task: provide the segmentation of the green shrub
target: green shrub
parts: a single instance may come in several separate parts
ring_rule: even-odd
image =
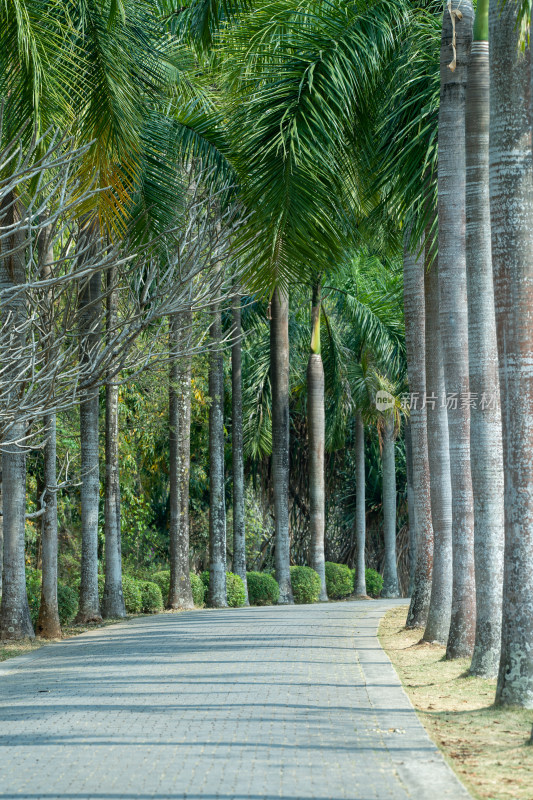
[[[229,572],[226,572],[226,598],[229,607],[240,607],[244,605],[246,600],[246,596],[243,582],[241,578],[233,573]],[[205,597],[208,597],[209,587],[209,572],[207,570],[201,573],[200,577],[205,589]]]
[[[128,614],[142,613],[143,608],[142,591],[140,582],[125,573],[122,578],[123,592],[126,610]]]
[[[316,571],[309,567],[301,566],[290,566],[291,582],[295,604],[305,604],[317,602],[319,599],[321,587],[320,577]]]
[[[165,603],[167,602],[169,593],[170,581],[170,570],[162,570],[153,574],[150,579],[158,585],[161,591],[162,596]]]
[[[58,603],[59,617],[61,625],[67,625],[73,620],[77,613],[78,609],[78,594],[73,588],[62,583],[58,583],[57,591],[58,597]]]
[[[258,606],[276,604],[279,597],[279,586],[274,577],[267,573],[254,571],[247,572],[248,595],[250,604]]]
[[[34,626],[35,626],[38,618],[41,594],[41,571],[34,569],[26,569],[26,587],[31,619]]]
[[[325,567],[326,586],[328,597],[332,599],[342,599],[353,593],[354,581],[352,572],[348,566],[344,564],[340,564],[332,562],[326,562]]]
[[[377,597],[380,595],[383,585],[383,577],[375,570],[371,568],[367,568],[365,571],[365,577],[367,590],[367,594],[373,597]]]
[[[142,611],[145,613],[157,613],[163,609],[163,600],[161,590],[157,583],[150,581],[137,581],[141,589],[142,607]]]
[[[191,572],[190,575],[192,593],[194,605],[201,608],[204,604],[205,593],[206,591],[204,584],[199,576]]]

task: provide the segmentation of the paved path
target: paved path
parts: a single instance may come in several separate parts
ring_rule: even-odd
[[[327,800],[464,800],[468,797],[425,733],[374,635],[378,620],[393,601],[367,601],[288,607],[275,607],[166,614],[94,631],[2,664],[0,668],[0,798],[92,798],[102,800],[121,798],[270,800],[276,798]]]

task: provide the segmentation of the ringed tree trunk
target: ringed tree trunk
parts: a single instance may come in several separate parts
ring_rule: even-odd
[[[321,308],[320,281],[313,287],[312,310],[311,318],[312,322],[311,349],[307,370],[308,412],[307,416],[309,444],[309,491],[310,509],[311,567],[318,573],[321,582],[320,601],[328,602],[325,572],[325,549],[324,545],[325,527],[325,487],[324,464],[325,436],[324,379],[324,370],[321,356],[320,333],[320,314]]]
[[[209,359],[209,393],[211,400],[209,412],[209,445],[210,481],[209,532],[210,538],[210,576],[209,597],[211,607],[226,607],[226,525],[224,471],[224,429],[223,406],[224,380],[222,342],[222,330],[220,309],[217,305],[213,311],[213,320],[211,326],[211,334],[212,348]]]
[[[355,527],[356,549],[355,582],[354,591],[356,595],[367,596],[365,568],[366,520],[365,464],[365,454],[364,425],[361,411],[357,409],[355,415],[355,455],[356,489]]]
[[[57,593],[58,571],[57,487],[56,456],[56,415],[50,414],[44,416],[43,422],[47,436],[44,452],[44,512],[41,523],[41,551],[42,571],[41,594],[39,613],[35,633],[44,638],[59,638],[61,634]],[[49,237],[49,233],[46,229],[41,232],[38,243],[41,276],[45,279],[50,276],[50,266],[54,257]],[[44,321],[48,323],[50,318],[48,314]]]
[[[470,0],[464,0],[461,5],[462,19],[456,19],[457,53],[455,72],[448,67],[451,59],[452,24],[448,10],[444,11],[441,45],[441,81],[438,138],[439,153],[438,172],[439,268],[440,319],[446,389],[448,401],[448,417],[452,503],[453,587],[451,621],[446,658],[466,657],[472,655],[475,633],[474,518],[470,457],[470,431],[467,288],[466,279],[465,206],[465,93],[472,32],[473,10]]]
[[[504,544],[504,485],[500,403],[495,401],[486,405],[480,401],[484,397],[500,398],[492,268],[489,181],[489,77],[488,0],[478,0],[466,91],[466,248],[470,390],[476,401],[471,410],[470,429],[472,483],[474,500],[474,543],[476,598],[476,628],[474,649],[470,671],[475,675],[492,678],[497,676],[500,657]]]
[[[3,513],[0,517],[0,597],[2,592],[2,584],[3,562],[3,544],[4,540],[3,533]],[[0,511],[3,511],[3,494],[2,471],[2,456],[0,450]]]
[[[409,529],[409,582],[408,595],[411,596],[414,590],[416,561],[416,528],[414,498],[413,483],[412,445],[411,439],[410,423],[408,419],[405,426],[406,471],[407,494]]]
[[[427,418],[427,431],[430,480],[431,512],[434,538],[432,584],[429,610],[423,640],[438,643],[445,645],[448,639],[451,616],[453,569],[452,563],[452,505],[447,405],[442,402],[446,392],[439,321],[439,292],[438,255],[428,264],[425,274],[425,318]]]
[[[517,24],[518,3],[490,2],[489,18],[491,50],[490,69],[490,193],[494,290],[498,345],[503,437],[505,541],[502,641],[501,656],[496,697],[498,703],[533,708],[533,496],[531,490],[533,483],[533,376],[531,370],[533,335],[531,312],[533,305],[533,165],[531,140],[533,119],[531,87],[531,51],[527,47],[523,53],[517,44],[522,26]]]
[[[191,356],[186,352],[188,335],[192,322],[192,312],[187,310],[172,316],[170,320],[170,350],[171,358],[169,372],[169,422],[170,456],[169,468],[170,490],[170,522],[169,526],[170,546],[170,582],[167,609],[189,609],[194,607],[190,578],[189,559],[189,510],[190,438],[191,404],[190,388],[191,380]]]
[[[424,256],[424,251],[418,257],[409,250],[407,233],[403,260],[404,270],[404,306],[406,347],[409,387],[413,400],[410,405],[410,421],[412,454],[415,533],[417,552],[413,590],[406,623],[407,628],[426,627],[431,589],[433,554],[433,531],[431,514],[430,482],[427,431],[427,410],[423,401],[426,390],[425,345]]]
[[[90,388],[80,406],[81,464],[81,516],[82,538],[81,571],[79,606],[76,622],[82,624],[101,621],[98,590],[98,551],[99,473],[99,399],[98,388]],[[97,272],[82,283],[79,300],[80,312],[80,361],[90,363],[95,357],[100,338],[101,285],[101,273]],[[88,239],[95,243],[99,233],[96,225],[89,223],[82,228],[80,233],[81,249],[87,246]]]
[[[110,374],[106,383],[105,428],[105,519],[104,523],[105,541],[105,581],[102,608],[104,618],[122,618],[126,616],[126,611],[122,583],[121,542],[120,478],[119,473],[119,402],[119,394],[118,385],[112,382],[114,377]],[[112,343],[118,319],[116,280],[116,268],[112,267],[107,274],[107,312],[106,316],[108,342]]]
[[[382,458],[382,493],[385,553],[382,598],[396,598],[400,596],[397,572],[396,545],[396,482],[395,459],[395,424],[392,412],[386,412],[383,427]]]
[[[26,452],[18,443],[26,436],[26,425],[16,421],[6,433],[2,449],[3,483],[3,565],[2,598],[0,612],[0,639],[13,639],[34,638],[34,633],[28,605],[25,574]],[[8,195],[4,200],[0,213],[2,227],[13,227],[13,235],[5,238],[1,243],[0,262],[0,291],[5,291],[25,282],[24,251],[6,252],[15,248],[21,235],[15,230],[20,213],[14,195]],[[14,387],[6,401],[15,408],[19,401],[16,378],[21,366],[16,355],[18,348],[24,345],[24,333],[16,333],[18,326],[23,325],[26,315],[25,298],[14,296],[2,302],[1,314],[2,324],[9,324],[14,332],[12,343],[13,353],[8,349],[2,356],[5,380],[13,380]]]
[[[270,363],[272,394],[272,471],[275,525],[275,556],[276,578],[280,587],[279,604],[289,604],[294,603],[291,584],[290,570],[289,498],[289,337],[288,332],[289,300],[288,293],[276,287],[271,302],[270,343]]]
[[[231,357],[232,361],[232,461],[233,483],[233,572],[242,578],[245,591],[245,605],[249,605],[246,570],[245,508],[244,491],[243,421],[242,414],[242,337],[241,314],[241,299],[239,294],[235,294],[232,303],[232,320],[233,324]]]

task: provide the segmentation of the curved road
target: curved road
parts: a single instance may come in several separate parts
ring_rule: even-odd
[[[268,800],[273,797],[308,800],[465,800],[470,797],[451,772],[421,726],[375,633],[381,614],[398,601],[365,601],[282,607],[195,611],[181,614],[163,614],[96,630],[0,665],[0,798],[83,798],[101,800],[120,798]]]

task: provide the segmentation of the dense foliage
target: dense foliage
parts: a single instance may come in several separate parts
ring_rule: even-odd
[[[326,562],[325,569],[327,593],[330,599],[341,599],[353,593],[354,586],[353,579],[353,573],[347,565],[330,562]]]
[[[317,602],[320,595],[320,579],[317,573],[309,567],[303,566],[293,566],[290,568],[292,591],[293,589],[294,602],[298,604],[305,604]]]
[[[279,586],[275,578],[268,573],[264,572],[251,571],[247,573],[247,579],[248,593],[250,605],[269,605],[277,603],[279,596]]]

